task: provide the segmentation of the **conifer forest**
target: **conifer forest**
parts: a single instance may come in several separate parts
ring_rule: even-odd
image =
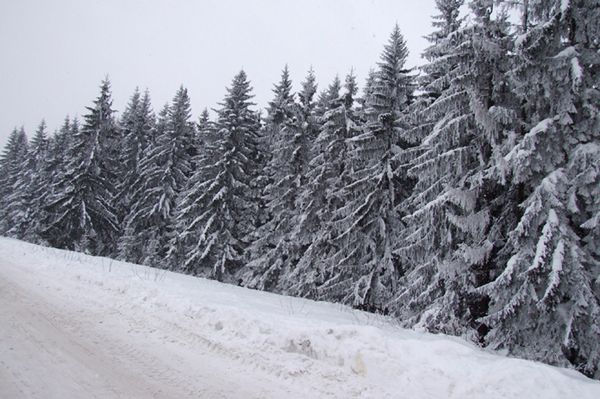
[[[252,80],[243,70],[233,77],[221,102],[193,119],[187,88],[181,86],[169,104],[155,111],[149,91],[135,91],[121,113],[113,108],[109,78],[101,82],[99,92],[81,119],[67,117],[54,132],[42,121],[35,132],[14,129],[0,157],[0,234],[42,245],[83,252],[217,280],[254,289],[343,304],[392,317],[402,326],[459,336],[485,347],[519,357],[574,368],[593,378],[600,379],[600,2],[596,0],[439,0],[420,68],[405,66],[409,51],[400,26],[390,26],[390,35],[365,82],[358,82],[352,71],[344,71],[326,87],[317,87],[317,71],[309,70],[295,93],[287,65],[277,77],[268,106],[261,111],[253,102]]]

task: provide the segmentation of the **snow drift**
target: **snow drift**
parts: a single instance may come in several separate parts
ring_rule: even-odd
[[[0,246],[0,397],[23,398],[97,397],[305,398],[309,397],[352,398],[600,398],[600,383],[575,372],[534,362],[509,358],[482,350],[456,338],[401,329],[391,319],[353,310],[343,306],[270,294],[136,265],[33,245],[2,237]]]

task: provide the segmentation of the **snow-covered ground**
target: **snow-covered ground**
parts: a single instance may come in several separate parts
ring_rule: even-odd
[[[493,354],[455,338],[400,329],[390,320],[337,305],[279,296],[130,264],[32,245],[13,240],[0,238],[0,398],[298,398],[486,398],[559,398],[600,399],[600,382],[588,379],[575,372]]]

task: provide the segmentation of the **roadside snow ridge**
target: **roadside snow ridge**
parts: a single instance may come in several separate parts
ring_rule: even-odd
[[[28,244],[0,237],[0,398],[124,397],[131,398],[402,398],[512,398],[545,399],[557,398],[600,399],[600,383],[572,371],[490,353],[456,338],[401,329],[391,319],[353,310],[344,306],[270,294],[136,265]]]

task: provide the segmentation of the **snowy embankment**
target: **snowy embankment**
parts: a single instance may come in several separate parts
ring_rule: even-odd
[[[392,321],[337,305],[279,296],[130,264],[32,245],[13,240],[0,238],[0,398],[118,398],[376,398],[545,398],[600,398],[600,384],[575,372],[528,361],[508,358],[483,351],[456,338],[419,333],[397,328]]]

